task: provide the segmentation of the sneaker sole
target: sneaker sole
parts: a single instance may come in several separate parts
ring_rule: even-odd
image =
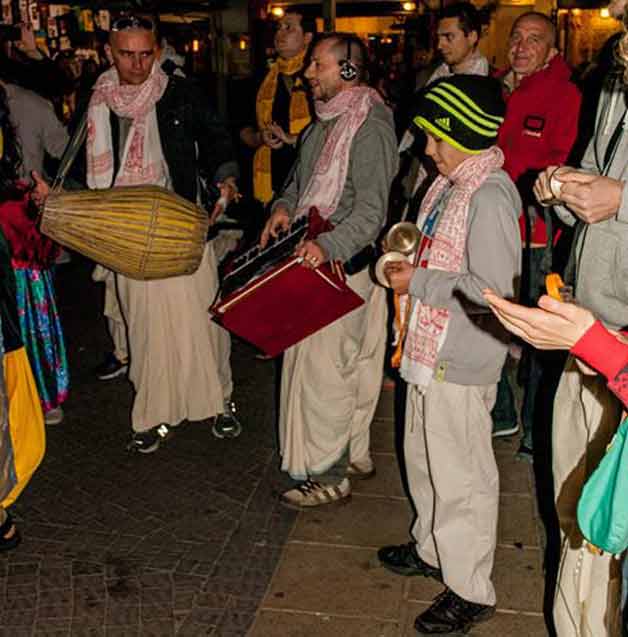
[[[289,509],[303,512],[315,510],[323,506],[343,506],[347,504],[351,501],[351,492],[347,495],[339,499],[327,502],[322,502],[312,506],[307,506],[295,504],[280,497],[279,501],[282,506]]]
[[[422,571],[409,567],[399,567],[391,565],[379,560],[381,566],[394,573],[400,575],[407,577],[417,577],[421,576],[434,579],[437,581],[442,582],[442,575],[438,573],[433,573]]]
[[[519,432],[519,427],[518,425],[508,429],[504,429],[492,432],[492,438],[497,438],[511,436]]]
[[[119,369],[113,372],[106,374],[97,375],[98,380],[104,381],[113,379],[119,376],[126,374],[128,370],[128,366]]]
[[[237,438],[241,435],[242,431],[242,429],[238,430],[237,433],[233,434],[224,434],[220,432],[217,432],[213,427],[212,429],[212,434],[215,438],[220,439],[233,439]]]
[[[416,634],[421,635],[427,635],[444,634],[449,635],[452,637],[462,637],[467,634],[477,625],[489,620],[494,616],[496,612],[495,608],[490,608],[483,612],[484,613],[479,615],[464,629],[453,632],[441,631],[440,632],[419,627],[415,622],[414,629]]]

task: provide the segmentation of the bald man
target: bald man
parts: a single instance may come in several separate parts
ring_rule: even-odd
[[[507,105],[505,118],[499,132],[498,143],[505,155],[504,169],[516,184],[523,203],[520,225],[523,243],[525,247],[521,288],[521,299],[534,305],[540,294],[545,273],[552,265],[549,253],[544,263],[545,248],[549,240],[543,210],[533,196],[532,187],[538,173],[548,166],[565,162],[576,140],[581,100],[580,92],[570,80],[571,70],[555,47],[556,34],[554,25],[546,15],[534,11],[522,15],[514,23],[509,37],[508,48],[509,69],[500,76]],[[542,370],[541,362],[532,347],[524,350],[526,377],[524,381],[524,400],[521,416],[523,434],[519,452],[520,457],[531,461],[533,449],[532,431],[536,398]],[[513,401],[508,399],[507,379],[502,375],[496,408],[493,413],[495,436],[511,435],[519,430]]]

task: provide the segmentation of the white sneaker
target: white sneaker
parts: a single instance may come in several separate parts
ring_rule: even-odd
[[[62,407],[57,407],[50,410],[44,414],[44,420],[46,425],[58,425],[63,421],[64,417],[64,413]]]
[[[335,485],[324,485],[316,481],[309,479],[298,486],[283,493],[280,497],[280,501],[283,505],[297,510],[306,509],[347,500],[351,495],[351,484],[347,478],[343,478],[339,484]]]

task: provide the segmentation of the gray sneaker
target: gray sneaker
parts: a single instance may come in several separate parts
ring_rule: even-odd
[[[234,403],[230,400],[225,402],[225,408],[224,413],[216,416],[212,429],[212,434],[219,439],[230,438],[236,438],[242,433],[242,426],[236,416],[236,408]]]

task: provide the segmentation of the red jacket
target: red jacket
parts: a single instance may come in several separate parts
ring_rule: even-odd
[[[523,79],[518,87],[510,94],[505,93],[506,107],[505,117],[498,136],[498,144],[505,154],[504,168],[515,183],[528,171],[538,172],[551,165],[559,165],[565,162],[577,137],[581,95],[577,87],[570,81],[571,71],[563,58],[557,55],[550,62],[547,67]],[[533,230],[532,242],[544,244],[546,240],[545,223],[540,217]],[[524,201],[530,200],[530,192],[521,192]]]

